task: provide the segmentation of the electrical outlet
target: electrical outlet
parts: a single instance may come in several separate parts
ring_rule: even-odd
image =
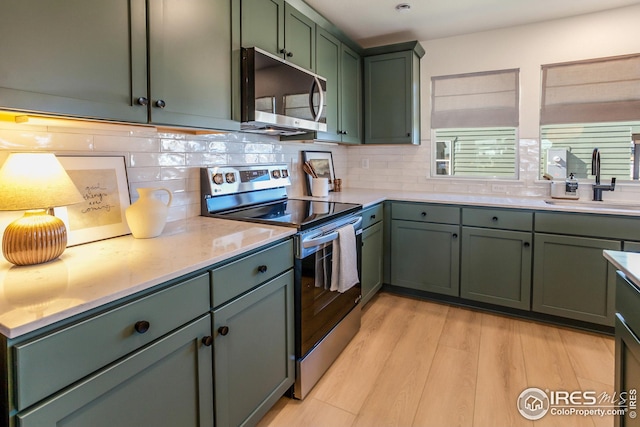
[[[506,193],[507,190],[505,185],[497,184],[493,184],[492,187],[492,192],[501,193]]]
[[[365,158],[361,160],[361,168],[364,169],[368,169],[369,167],[369,159],[367,158]]]

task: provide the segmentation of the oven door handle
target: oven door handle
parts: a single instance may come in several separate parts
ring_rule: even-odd
[[[308,239],[302,241],[303,248],[309,248],[319,246],[326,243],[336,240],[338,237],[338,231],[331,231],[331,232],[315,237]],[[362,217],[359,217],[350,223],[356,228],[360,225],[362,221]],[[361,234],[361,229],[356,230],[356,235]]]

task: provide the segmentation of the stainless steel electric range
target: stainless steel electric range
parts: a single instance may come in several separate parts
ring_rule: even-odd
[[[296,381],[292,391],[294,398],[303,399],[360,328],[360,311],[361,288],[359,283],[343,292],[333,291],[319,281],[331,276],[332,259],[339,229],[351,224],[355,232],[358,277],[361,277],[361,205],[332,202],[321,199],[306,200],[288,198],[286,189],[291,183],[288,167],[282,163],[266,165],[222,166],[201,168],[202,215],[206,216],[295,227],[298,231],[294,236],[294,282]]]

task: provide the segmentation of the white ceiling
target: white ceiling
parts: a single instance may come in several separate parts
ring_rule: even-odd
[[[556,19],[601,11],[640,3],[640,0],[304,0],[311,6],[363,47],[414,40],[422,41]],[[400,3],[410,3],[411,11],[400,13],[395,10],[395,6]]]

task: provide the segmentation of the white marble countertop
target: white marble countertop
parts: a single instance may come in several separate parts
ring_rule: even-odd
[[[446,193],[413,192],[407,191],[377,190],[350,188],[337,193],[331,192],[326,200],[349,203],[358,203],[366,207],[388,200],[423,202],[450,204],[527,209],[566,212],[594,213],[615,215],[640,216],[640,202],[595,202],[580,200],[556,199],[545,199],[538,197],[519,197]],[[319,200],[322,198],[305,197],[314,200]]]
[[[605,250],[603,252],[605,258],[613,264],[616,268],[624,273],[636,286],[640,287],[640,253]]]
[[[162,235],[152,239],[135,239],[130,235],[72,247],[68,248],[59,259],[48,263],[32,266],[15,266],[0,258],[0,333],[9,338],[13,338],[162,283],[292,235],[297,231],[293,228],[201,217],[195,217],[187,220],[168,223]]]

